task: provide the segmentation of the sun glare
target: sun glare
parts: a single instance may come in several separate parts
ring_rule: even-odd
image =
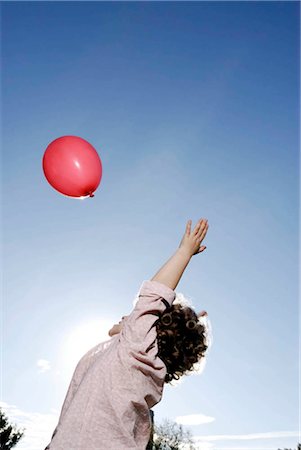
[[[84,354],[99,343],[106,341],[110,339],[108,332],[114,323],[114,320],[102,319],[93,319],[93,320],[80,323],[68,332],[62,346],[61,353],[61,372],[63,376],[70,380],[71,377],[78,362]]]

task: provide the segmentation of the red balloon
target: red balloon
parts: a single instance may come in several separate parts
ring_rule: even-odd
[[[54,189],[67,196],[74,197],[94,197],[93,193],[99,185],[102,177],[102,165],[101,160],[97,152],[91,144],[82,138],[75,136],[63,136],[52,141],[48,146],[43,157],[43,169],[46,179]]]

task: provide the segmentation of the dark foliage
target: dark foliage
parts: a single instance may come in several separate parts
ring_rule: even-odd
[[[5,414],[0,407],[0,449],[3,450],[9,450],[16,446],[16,445],[24,434],[24,430],[21,431],[16,428],[16,425],[9,424],[9,420]]]

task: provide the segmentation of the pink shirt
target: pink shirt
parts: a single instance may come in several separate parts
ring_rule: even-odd
[[[86,353],[81,359],[77,365],[70,383],[62,408],[58,424],[55,430],[51,441],[45,450],[145,450],[150,437],[151,423],[149,410],[161,400],[166,372],[166,367],[162,360],[156,356],[158,350],[156,328],[154,324],[160,313],[173,303],[176,293],[172,289],[157,281],[144,280],[140,288],[138,301],[129,317],[124,320],[122,331],[108,340],[99,344]]]

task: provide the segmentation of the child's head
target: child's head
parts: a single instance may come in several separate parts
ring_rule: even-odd
[[[166,309],[159,317],[155,323],[157,331],[158,354],[159,358],[165,363],[167,369],[167,373],[165,377],[165,383],[169,383],[173,380],[178,380],[184,374],[195,370],[195,363],[199,363],[204,356],[211,343],[208,339],[207,331],[208,331],[199,315],[189,306],[174,302],[171,306]]]

